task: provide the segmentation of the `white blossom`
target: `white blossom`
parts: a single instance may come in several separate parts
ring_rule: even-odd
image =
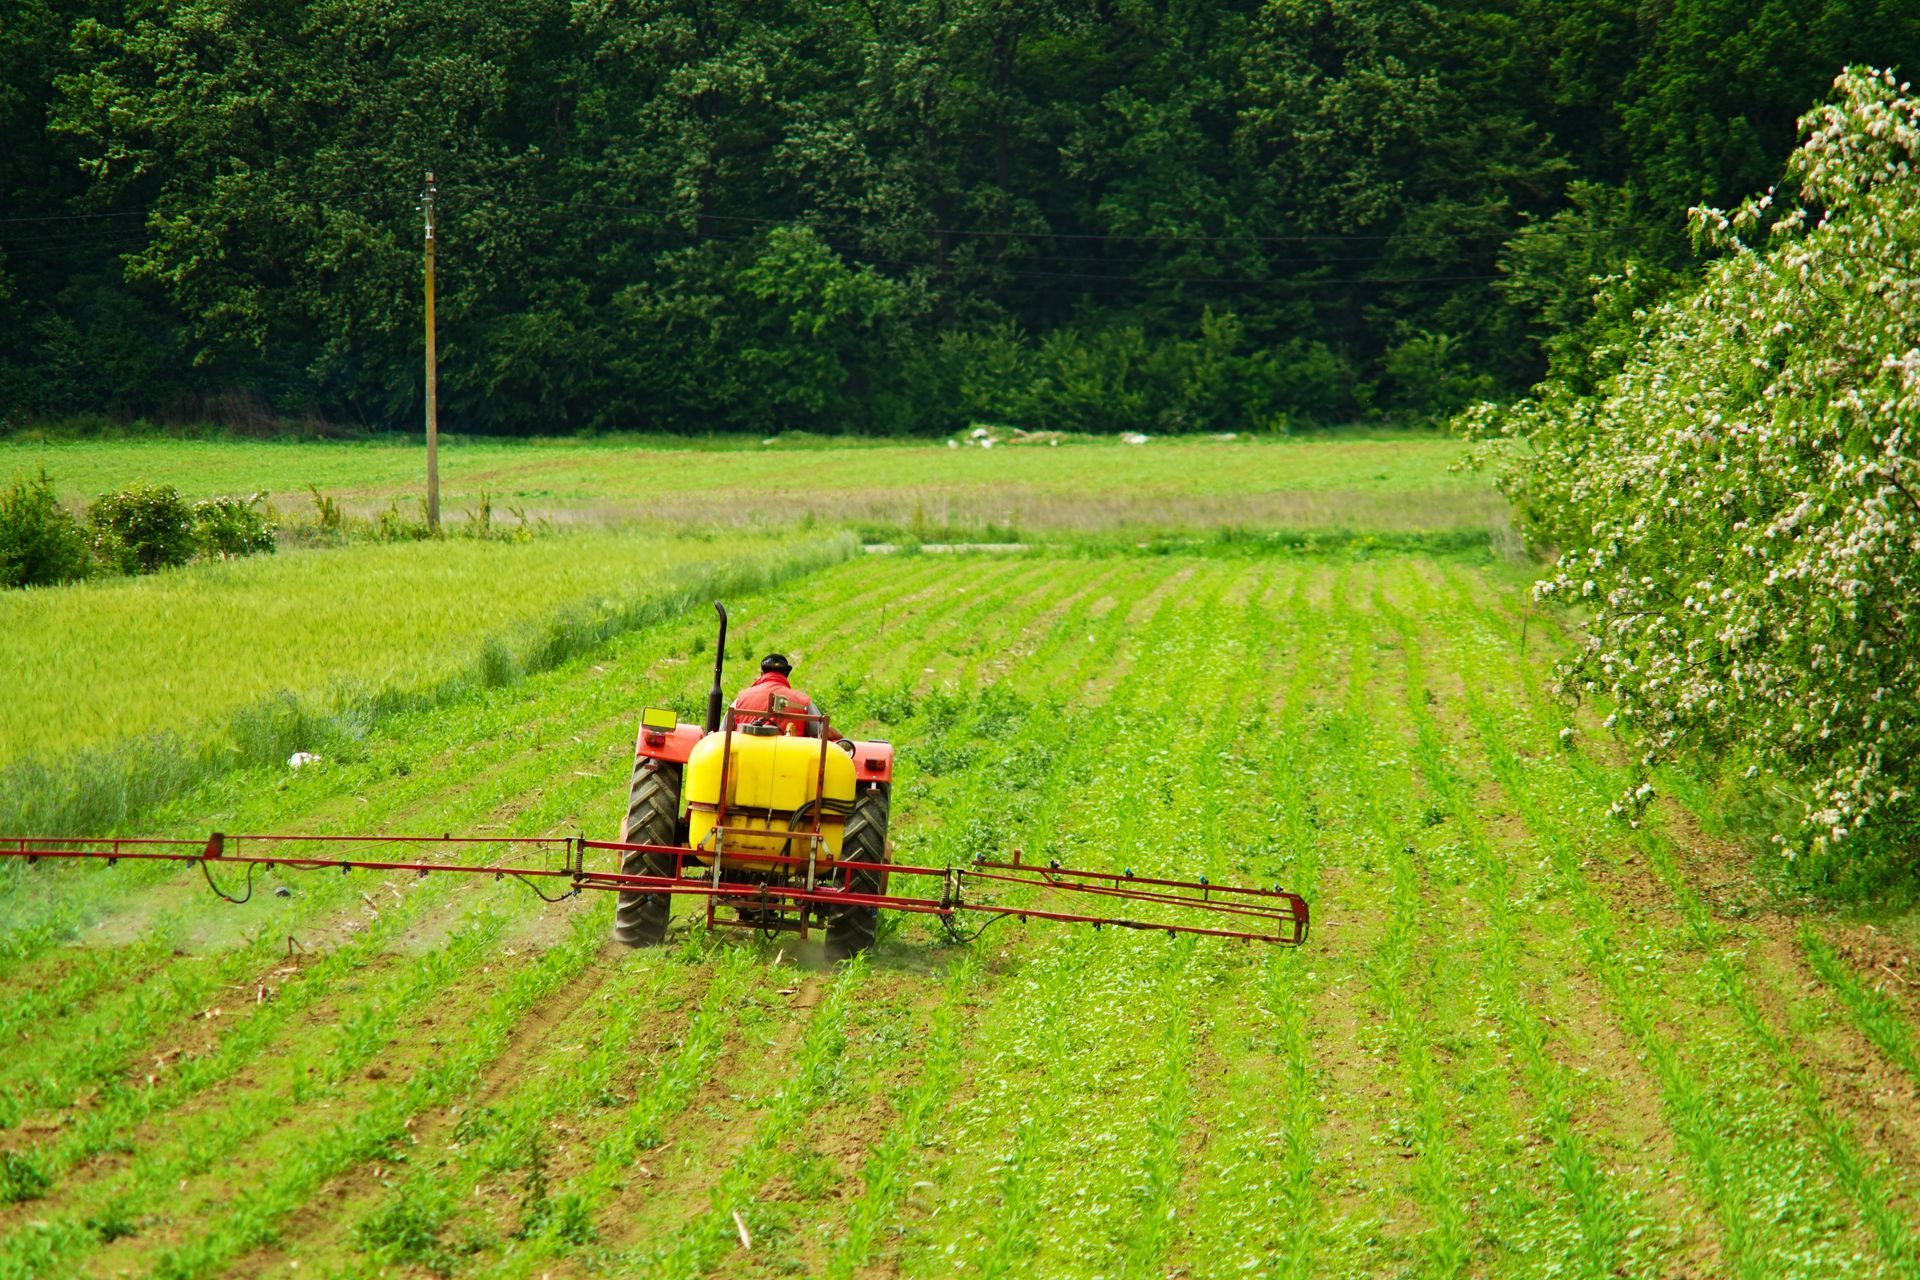
[[[1797,204],[1771,191],[1731,211],[1691,210],[1697,240],[1719,251],[1697,287],[1638,313],[1636,339],[1614,375],[1591,397],[1548,384],[1520,405],[1471,409],[1463,425],[1497,459],[1500,479],[1535,542],[1559,552],[1533,594],[1586,609],[1587,642],[1560,670],[1562,692],[1603,698],[1608,726],[1639,735],[1649,765],[1683,754],[1769,777],[1803,802],[1799,826],[1779,841],[1787,857],[1902,832],[1920,816],[1920,641],[1920,411],[1920,106],[1890,74],[1853,68],[1836,79],[1834,99],[1801,119],[1804,140],[1787,167]],[[1653,794],[1642,780],[1614,808],[1630,818]]]

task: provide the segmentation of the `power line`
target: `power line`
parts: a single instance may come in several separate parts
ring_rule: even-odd
[[[1158,276],[1145,273],[1035,270],[990,262],[966,264],[961,274],[980,277],[984,282],[1033,281],[1036,287],[1078,285],[1093,291],[1142,290],[1233,290],[1251,293],[1266,290],[1298,291],[1307,289],[1416,286],[1494,281],[1503,277],[1498,273],[1458,273],[1387,276],[1344,275],[1311,277],[1293,276]],[[151,247],[152,241],[140,233],[129,232],[107,237],[81,237],[0,245],[0,264],[65,255],[95,248],[105,251],[131,251]],[[828,245],[858,265],[909,270],[921,269],[956,273],[955,264],[935,260],[866,255],[851,246]],[[681,236],[694,240],[733,244],[746,243],[746,238],[715,236],[669,229],[654,234]]]
[[[1034,253],[1034,266],[1009,265],[1004,261],[965,261],[869,253],[842,238],[828,238],[828,247],[863,265],[980,276],[989,281],[1033,281],[1092,289],[1291,290],[1326,288],[1397,287],[1488,282],[1502,278],[1498,273],[1460,272],[1388,276],[1346,275],[1307,277],[1307,273],[1331,267],[1378,263],[1375,257],[1315,256],[1298,266],[1280,265],[1276,276],[1226,275],[1169,277],[1145,272],[1046,269],[1049,263],[1084,263],[1113,268],[1166,265],[1166,259],[1065,256]],[[953,228],[891,228],[841,222],[705,214],[708,220],[761,227],[798,226],[828,235],[837,228],[875,234],[986,236],[1147,244],[1283,244],[1441,240],[1476,241],[1487,237],[1478,234],[1409,232],[1390,235],[1295,236],[1153,236],[1011,231],[990,232]],[[92,247],[127,249],[142,247],[145,231],[128,227],[105,237],[60,234],[20,237],[7,241],[6,254],[15,261]],[[459,184],[457,189],[486,194],[485,202],[501,208],[538,208],[562,212],[584,211],[665,218],[678,216],[662,208],[494,192],[473,184]],[[751,236],[723,234],[670,225],[639,228],[647,236],[682,238],[693,242],[747,243]],[[299,207],[324,208],[327,204],[361,199],[416,200],[415,194],[376,190],[338,193],[290,202]],[[2,219],[12,225],[148,216],[147,210],[116,212]],[[216,211],[228,215],[251,211],[222,206]]]
[[[967,238],[1005,238],[1110,241],[1134,243],[1260,243],[1383,242],[1399,240],[1445,240],[1480,241],[1510,238],[1522,228],[1517,226],[1480,232],[1412,230],[1372,233],[1306,233],[1282,235],[1256,235],[1248,233],[1185,235],[962,228],[935,226],[887,228],[864,223],[807,219],[803,217],[778,218],[701,212],[697,216],[703,220],[761,226],[806,225],[818,230],[841,229],[872,233],[893,230],[906,234],[945,235]],[[685,218],[691,211],[641,205],[625,205],[523,195],[505,196],[481,186],[463,184],[458,188],[502,204],[517,202],[565,210],[641,214],[664,218]],[[1611,234],[1615,228],[1578,228],[1577,234]]]

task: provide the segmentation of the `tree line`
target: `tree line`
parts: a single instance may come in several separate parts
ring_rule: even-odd
[[[1767,187],[1795,139],[1794,123],[1848,60],[1912,64],[1920,12],[1895,0],[1267,0],[907,0],[887,4],[760,0],[3,0],[0,30],[0,417],[17,424],[66,416],[299,419],[404,428],[420,420],[421,175],[437,174],[442,422],[458,430],[522,433],[587,429],[938,432],[978,419],[1070,430],[1262,430],[1378,414],[1437,415],[1573,365],[1627,312],[1595,313],[1591,279],[1630,271],[1642,305],[1698,273],[1684,211]]]

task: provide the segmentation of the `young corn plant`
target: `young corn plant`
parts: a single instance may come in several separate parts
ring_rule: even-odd
[[[1184,1213],[1186,1231],[1177,1254],[1197,1271],[1273,1267],[1277,1274],[1304,1275],[1316,1264],[1321,1237],[1320,1138],[1325,1085],[1316,1067],[1309,1004],[1324,980],[1324,965],[1308,966],[1293,952],[1263,953],[1240,1004],[1220,1017],[1223,1055],[1274,1061],[1274,1076],[1248,1075],[1209,1103],[1205,1120],[1217,1138],[1205,1155],[1206,1173]],[[1277,714],[1255,723],[1266,730],[1254,743],[1254,785],[1239,804],[1253,817],[1252,830],[1272,829],[1272,842],[1255,851],[1248,873],[1262,880],[1282,878],[1322,910],[1320,866],[1329,844],[1345,833],[1312,812],[1315,764],[1327,756],[1308,709],[1308,690],[1329,666],[1336,650],[1325,627],[1310,624],[1305,595],[1314,571],[1297,565],[1286,575],[1284,599],[1271,611],[1254,602],[1249,634],[1268,638],[1254,665],[1260,671],[1284,669]]]
[[[1845,1248],[1822,1223],[1808,1222],[1792,1241],[1756,1237],[1752,1203],[1769,1193],[1762,1181],[1794,1188],[1794,1199],[1812,1201],[1818,1194],[1801,1161],[1786,1158],[1776,1140],[1760,1150],[1737,1154],[1732,1145],[1759,1138],[1706,1089],[1664,1031],[1648,1000],[1645,969],[1628,970],[1622,957],[1632,952],[1617,939],[1613,913],[1587,880],[1576,841],[1561,815],[1568,806],[1542,794],[1539,771],[1525,769],[1507,742],[1507,729],[1482,696],[1469,685],[1466,712],[1496,781],[1546,848],[1558,881],[1583,921],[1589,966],[1602,981],[1623,1024],[1640,1044],[1661,1085],[1669,1118],[1693,1167],[1698,1188],[1722,1226],[1722,1244],[1732,1267],[1739,1275],[1773,1275],[1782,1257],[1831,1260]],[[1880,1178],[1852,1147],[1837,1119],[1821,1105],[1805,1067],[1781,1062],[1783,1045],[1745,995],[1743,979],[1719,946],[1709,948],[1707,972],[1716,982],[1718,997],[1705,1006],[1732,1010],[1802,1098],[1803,1112],[1841,1190],[1859,1206],[1889,1261],[1902,1270],[1912,1248],[1905,1229],[1888,1211]],[[1469,659],[1482,668],[1500,670],[1514,660],[1497,646]],[[1661,879],[1686,912],[1688,895],[1668,865]],[[1547,715],[1536,708],[1527,719],[1545,733]],[[1575,752],[1567,768],[1593,767]],[[1798,1134],[1800,1126],[1782,1118],[1780,1131]],[[1703,919],[1689,911],[1696,936]],[[1740,1105],[1752,1109],[1750,1092]]]
[[[1892,1063],[1904,1071],[1913,1082],[1920,1085],[1920,1047],[1916,1046],[1914,1029],[1895,1001],[1884,992],[1863,982],[1859,974],[1841,958],[1811,924],[1803,924],[1798,937],[1811,967],[1836,994],[1855,1027]]]
[[[661,1143],[667,1123],[682,1112],[712,1071],[737,1016],[737,1007],[748,992],[765,983],[766,975],[747,951],[731,950],[723,953],[708,987],[673,1056],[656,1070],[617,1124],[595,1146],[592,1162],[581,1174],[565,1183],[556,1197],[568,1206],[563,1222],[591,1219],[628,1182],[640,1155]],[[529,1276],[565,1253],[573,1242],[562,1232],[549,1229],[511,1248],[483,1274],[497,1278]]]
[[[645,1260],[633,1259],[634,1269],[667,1280],[694,1280],[710,1274],[723,1255],[735,1246],[740,1222],[756,1225],[755,1195],[775,1167],[782,1144],[804,1124],[838,1082],[846,1047],[848,1017],[867,987],[870,970],[864,957],[843,967],[812,1014],[794,1060],[782,1068],[784,1083],[767,1100],[751,1137],[708,1193],[706,1210]]]
[[[462,1039],[434,1070],[415,1073],[396,1089],[382,1092],[362,1112],[308,1136],[289,1163],[234,1197],[225,1217],[197,1239],[164,1250],[155,1260],[156,1269],[183,1278],[210,1275],[222,1270],[237,1258],[276,1239],[287,1216],[309,1200],[328,1179],[343,1170],[406,1142],[408,1123],[423,1112],[464,1098],[509,1044],[517,1026],[535,1006],[577,977],[601,951],[606,926],[602,911],[581,918],[570,939],[513,973],[468,1025]]]
[[[1519,970],[1520,922],[1508,854],[1493,847],[1480,820],[1476,799],[1447,757],[1445,743],[1430,706],[1422,656],[1423,638],[1410,618],[1395,611],[1387,615],[1401,636],[1407,667],[1407,711],[1414,725],[1414,755],[1423,784],[1463,837],[1477,874],[1473,888],[1488,918],[1482,961],[1492,1003],[1503,1031],[1517,1050],[1522,1072],[1552,1143],[1551,1152],[1562,1190],[1572,1201],[1577,1229],[1576,1263],[1582,1275],[1613,1276],[1631,1255],[1626,1238],[1636,1212],[1617,1187],[1610,1185],[1583,1133],[1576,1126],[1571,1095],[1573,1080],[1555,1057],[1540,1017],[1523,992]]]
[[[849,1280],[872,1261],[882,1236],[897,1217],[918,1157],[917,1152],[949,1099],[961,1072],[966,1003],[982,971],[976,955],[969,953],[953,965],[933,1013],[924,1048],[920,1076],[902,1099],[893,1123],[868,1154],[860,1172],[861,1192],[845,1213],[825,1270],[828,1280]]]
[[[95,1242],[85,1225],[86,1217],[113,1204],[154,1204],[166,1199],[166,1190],[201,1175],[255,1139],[337,1092],[341,1081],[364,1066],[395,1032],[402,1018],[420,1008],[494,949],[505,920],[494,914],[455,936],[450,945],[393,974],[395,991],[340,1027],[332,1042],[315,1054],[315,1074],[297,1073],[270,1092],[255,1092],[244,1105],[205,1111],[161,1141],[146,1147],[133,1164],[103,1181],[70,1192],[61,1211],[32,1228],[35,1254],[56,1261]],[[140,1093],[132,1093],[89,1114],[85,1132],[76,1134],[50,1154],[55,1168],[71,1167],[84,1155],[122,1139],[149,1109]],[[0,1260],[12,1258],[16,1236],[0,1241]],[[177,1087],[182,1092],[202,1082],[185,1074]]]
[[[513,1082],[504,1096],[462,1120],[446,1156],[415,1160],[413,1168],[358,1225],[363,1248],[373,1262],[401,1263],[448,1256],[445,1237],[482,1179],[525,1166],[549,1125],[561,1119],[577,1122],[627,1104],[621,1090],[635,1062],[644,1060],[641,1038],[661,1016],[673,984],[689,972],[676,958],[661,950],[625,966],[605,984],[611,989],[583,1005],[581,1023],[553,1031],[553,1039],[585,1038],[589,1045],[583,1058],[568,1052],[579,1045],[565,1045]],[[448,1205],[432,1222],[396,1241],[379,1223],[406,1221],[412,1205]],[[467,1236],[461,1255],[477,1252],[486,1236],[476,1229]],[[549,1224],[543,1220],[531,1234],[540,1234]]]

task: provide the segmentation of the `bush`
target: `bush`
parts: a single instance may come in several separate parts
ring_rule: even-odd
[[[1515,408],[1470,414],[1469,433],[1511,440],[1501,478],[1535,544],[1559,549],[1558,562],[1535,594],[1591,609],[1587,647],[1560,672],[1564,690],[1609,701],[1609,723],[1640,737],[1647,767],[1678,756],[1744,766],[1748,776],[1771,775],[1798,812],[1777,836],[1787,854],[1907,848],[1920,812],[1920,492],[1920,309],[1913,306],[1913,262],[1920,246],[1920,105],[1889,75],[1851,69],[1836,81],[1837,101],[1802,118],[1807,139],[1787,166],[1803,205],[1777,211],[1772,192],[1729,214],[1701,208],[1691,214],[1696,236],[1723,251],[1695,290],[1639,314],[1638,338],[1592,397],[1552,383]],[[1622,801],[1628,813],[1652,794],[1643,780]]]
[[[275,550],[275,525],[260,508],[261,495],[256,494],[247,498],[219,497],[196,502],[192,509],[194,539],[201,553],[213,558],[232,559]]]
[[[1191,336],[1154,337],[1137,324],[1057,328],[1035,342],[1012,324],[942,337],[935,359],[944,366],[956,421],[1006,422],[1029,428],[1100,434],[1134,431],[1174,434],[1207,431],[1282,430],[1290,418],[1328,422],[1357,412],[1365,403],[1351,370],[1323,344],[1294,338],[1273,349],[1258,345],[1235,312],[1206,309]]]
[[[89,509],[95,555],[106,565],[122,573],[148,573],[189,562],[196,547],[193,515],[187,503],[173,486],[136,483],[118,491],[102,495]]]
[[[1389,404],[1422,415],[1451,415],[1475,401],[1494,394],[1496,382],[1489,374],[1472,372],[1461,343],[1450,335],[1416,332],[1388,350],[1381,364],[1390,388]]]
[[[59,504],[44,469],[34,478],[19,478],[0,497],[0,587],[18,587],[53,584],[85,578],[90,568],[88,541],[73,516]]]

